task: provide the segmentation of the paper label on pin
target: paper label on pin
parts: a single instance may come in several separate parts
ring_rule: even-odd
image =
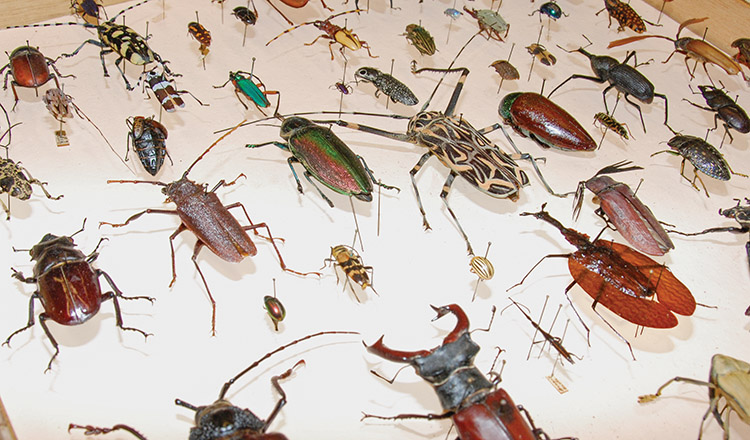
[[[54,131],[55,136],[56,144],[58,147],[62,147],[69,146],[69,140],[65,131],[64,130]]]

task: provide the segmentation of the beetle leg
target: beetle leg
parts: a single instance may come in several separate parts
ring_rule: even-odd
[[[224,206],[227,210],[239,207],[242,208],[244,214],[250,225],[254,225],[247,212],[243,205],[239,202]],[[272,240],[271,238],[263,236],[256,231],[252,231],[256,234],[255,235],[267,240],[270,241]],[[283,243],[286,239],[279,237],[275,238],[272,239],[277,240]]]
[[[240,173],[235,179],[228,183],[223,179],[218,182],[217,183],[209,192],[213,193],[214,192],[219,188],[221,187],[225,187],[234,185],[241,177],[245,178],[247,177],[243,174],[245,173]]]
[[[297,184],[297,188],[300,194],[304,194],[304,192],[301,183],[295,170],[293,166],[293,163],[300,163],[300,161],[296,158],[294,156],[290,156],[287,160],[289,166],[292,172],[294,177]]]
[[[427,160],[432,156],[430,152],[424,154],[419,160],[417,164],[410,170],[410,176],[417,200],[419,209],[422,215],[423,219],[423,226],[426,230],[430,230],[431,228],[427,220],[425,211],[422,204],[415,178],[415,176],[419,171]]]
[[[128,218],[125,222],[120,224],[116,224],[108,222],[100,222],[98,226],[107,225],[113,227],[120,227],[124,226],[128,224],[132,221],[135,220],[145,214],[158,213],[163,214],[167,214],[178,215],[177,210],[150,209],[145,210],[135,214]]]
[[[61,78],[70,78],[68,77],[76,78],[76,76],[72,74],[66,75],[62,75],[56,67],[53,60],[47,57],[44,58],[47,60],[47,65],[51,67],[57,75]],[[60,87],[56,77],[52,75],[49,75],[55,80],[58,90]]]
[[[370,48],[367,42],[363,40],[360,40],[360,45],[367,50],[368,54],[371,58],[377,58],[380,56],[375,56],[371,54],[370,49]]]
[[[57,200],[63,197],[63,195],[57,196],[53,196],[46,190],[45,186],[48,182],[42,182],[37,179],[33,178],[25,168],[19,165],[17,166],[28,176],[28,180],[30,184],[35,184],[39,186],[45,195],[48,199]]]
[[[250,108],[242,101],[241,96],[239,90],[235,88],[235,94],[240,102],[246,111],[247,110]]]
[[[280,395],[280,397],[276,404],[264,423],[263,428],[259,431],[265,432],[284,406],[286,405],[287,401],[286,395],[279,383],[279,380],[288,378],[293,373],[294,369],[301,365],[305,365],[305,360],[299,360],[296,364],[286,371],[279,375],[271,377],[271,382],[274,388]]]
[[[96,426],[88,425],[84,426],[71,423],[68,428],[69,433],[71,429],[81,429],[85,430],[84,435],[93,435],[106,434],[114,431],[121,430],[127,431],[140,440],[146,440],[146,438],[132,427],[122,424],[117,424],[110,428],[94,427]]]
[[[381,180],[376,180],[372,171],[368,166],[363,157],[358,155],[357,154],[357,158],[360,160],[371,179],[373,183],[386,189],[394,189],[400,192],[400,188],[393,186],[382,184]]]
[[[45,373],[50,370],[52,363],[59,353],[59,346],[56,340],[51,333],[46,323],[48,316],[44,313],[40,313],[39,318],[40,324],[44,331],[46,335],[49,339],[55,350],[52,356],[49,361],[46,370],[45,368]]]
[[[17,334],[22,332],[30,328],[34,325],[35,321],[34,316],[34,299],[40,299],[38,292],[31,295],[29,302],[29,311],[27,325],[15,331],[4,341],[2,345],[6,345],[10,347],[10,342],[13,337]],[[17,274],[22,276],[21,272],[16,272],[15,276]],[[21,281],[27,282],[25,279]],[[41,320],[41,314],[40,317]]]
[[[150,334],[136,328],[126,327],[123,324],[122,316],[118,298],[126,300],[145,299],[153,303],[154,299],[149,297],[142,296],[132,297],[128,297],[124,296],[114,283],[110,276],[101,270],[96,270],[97,276],[104,276],[108,283],[115,292],[108,292],[102,295],[102,302],[112,298],[115,311],[116,323],[117,327],[122,330],[133,331],[137,332],[143,335],[145,340]]]
[[[596,82],[601,84],[606,81],[601,78],[577,74],[572,75],[552,90],[547,96],[549,99],[553,93],[561,87],[571,79],[584,79]]]
[[[373,418],[383,420],[390,420],[413,419],[436,420],[451,418],[454,414],[453,410],[442,414],[401,414],[394,416],[382,416],[363,413],[361,420],[369,418]]]
[[[640,119],[642,123],[642,126],[645,134],[646,130],[645,123],[643,118],[641,109],[639,105],[629,99],[629,94],[625,93],[624,96],[625,101],[634,106],[638,110]],[[666,121],[665,124],[666,126]]]
[[[115,61],[115,65],[118,70],[121,74],[126,86],[126,89],[130,91],[134,90],[134,87],[130,84],[125,75],[123,70],[120,66],[120,64],[126,59],[122,57],[120,57]]]
[[[316,275],[320,277],[322,274],[315,272],[299,272],[291,269],[287,267],[276,245],[275,240],[271,233],[270,229],[265,222],[243,227],[243,230],[253,230],[261,228],[265,228],[268,234],[269,240],[275,251],[278,257],[281,268],[285,271],[293,273],[302,276],[312,275]],[[241,205],[240,203],[237,204]],[[243,208],[244,211],[244,205]]]
[[[0,205],[2,205],[2,207],[6,214],[6,220],[10,220],[10,213],[11,215],[10,208],[10,193],[8,193],[8,202],[6,207],[6,205],[1,199],[0,201]]]
[[[449,194],[450,189],[457,174],[455,171],[451,171],[443,186],[440,196],[446,207],[449,213],[455,222],[458,228],[466,243],[467,247],[467,251],[469,255],[474,255],[472,247],[470,244],[468,237],[459,222],[458,219],[450,207],[447,198]]]
[[[200,241],[197,241],[194,248],[193,254],[191,258],[197,270],[206,289],[212,309],[211,330],[212,336],[215,336],[216,311],[216,303],[213,297],[209,287],[200,267],[197,261],[197,257],[204,245],[204,243]],[[170,246],[171,244],[171,240],[180,232],[179,228],[170,238]],[[173,255],[173,268],[174,266],[174,253]],[[174,277],[172,281],[174,282]]]
[[[169,287],[171,288],[174,283],[176,279],[175,253],[174,248],[173,241],[177,235],[188,229],[182,222],[177,229],[173,233],[169,238],[170,248],[171,253],[172,273],[172,278],[170,282]],[[199,240],[196,244],[196,246],[201,243]],[[147,212],[145,211],[140,214]],[[130,221],[130,219],[127,220]],[[199,271],[200,274],[200,268]],[[210,291],[209,294],[210,297]]]

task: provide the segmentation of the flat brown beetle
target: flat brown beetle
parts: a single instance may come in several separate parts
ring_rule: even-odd
[[[593,192],[601,207],[596,210],[597,215],[603,218],[611,228],[616,230],[634,247],[645,254],[661,256],[675,247],[666,232],[648,207],[640,201],[630,187],[605,175],[620,172],[642,169],[638,166],[629,166],[631,161],[622,161],[599,170],[591,179],[579,182],[574,201],[573,216],[576,220],[582,207],[584,187]]]
[[[222,179],[210,190],[206,190],[207,186],[199,184],[187,178],[188,173],[207,153],[225,137],[234,131],[239,125],[218,139],[201,154],[187,169],[179,180],[169,183],[132,180],[108,180],[107,183],[144,183],[162,186],[162,192],[167,196],[167,200],[176,204],[176,210],[156,209],[147,209],[131,216],[124,223],[116,224],[100,221],[100,226],[105,224],[114,227],[122,227],[145,214],[156,213],[178,215],[181,221],[180,225],[170,237],[170,246],[172,261],[172,273],[171,288],[176,278],[173,239],[186,229],[190,231],[198,238],[191,258],[204,284],[212,306],[212,335],[215,335],[216,305],[204,276],[197,262],[197,258],[203,246],[207,246],[213,253],[228,262],[241,262],[245,257],[257,255],[257,249],[246,231],[252,231],[257,235],[257,229],[265,229],[268,234],[268,238],[278,257],[282,270],[303,276],[312,274],[321,275],[316,272],[300,273],[287,267],[275,243],[267,223],[253,223],[243,204],[239,202],[224,206],[214,192],[221,187],[233,185],[242,174],[229,183]],[[241,208],[250,225],[242,226],[228,210],[232,208]]]

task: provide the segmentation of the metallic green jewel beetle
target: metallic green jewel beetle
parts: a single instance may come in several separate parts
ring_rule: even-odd
[[[281,124],[280,135],[287,143],[273,141],[260,144],[247,144],[246,148],[256,148],[272,144],[293,154],[287,160],[297,184],[298,192],[303,193],[302,185],[293,166],[294,162],[301,163],[305,170],[303,175],[316,189],[324,200],[333,208],[333,203],[312,181],[311,176],[337,193],[354,197],[367,202],[372,201],[373,183],[387,189],[401,189],[378,182],[362,157],[356,154],[328,127],[322,126],[302,117],[287,117]]]
[[[256,106],[261,113],[266,114],[262,109],[269,108],[271,104],[266,95],[280,95],[279,91],[267,90],[265,86],[259,78],[251,72],[239,71],[230,71],[228,80],[223,84],[219,86],[214,86],[214,88],[222,88],[230,82],[234,85],[236,97],[247,111],[248,107],[239,96],[242,94]],[[277,101],[277,111],[278,109],[278,99]]]

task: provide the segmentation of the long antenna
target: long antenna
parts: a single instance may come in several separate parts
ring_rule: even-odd
[[[247,120],[244,120],[224,134],[219,138],[202,153],[186,170],[181,177],[185,178],[188,174],[192,168],[194,166],[216,145],[226,137],[244,124]]]

